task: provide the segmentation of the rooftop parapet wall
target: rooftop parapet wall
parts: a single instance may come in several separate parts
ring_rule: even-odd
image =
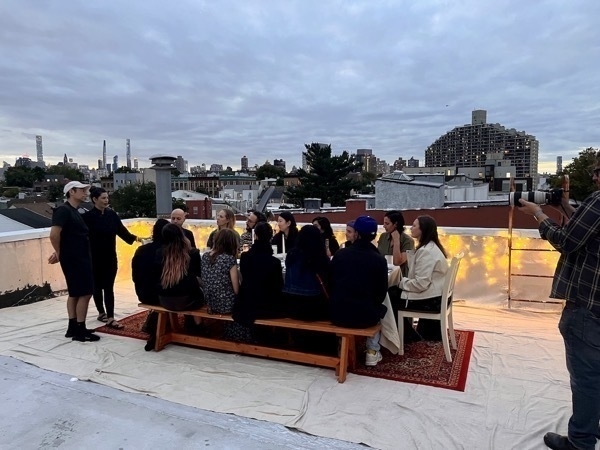
[[[441,227],[440,239],[450,254],[466,251],[457,279],[455,299],[493,307],[506,307],[508,282],[508,230],[501,229]],[[25,295],[33,295],[47,283],[54,292],[67,289],[59,265],[48,265],[47,259],[53,251],[48,237],[49,229],[35,230],[0,234],[0,307],[2,296],[13,295],[17,291]],[[552,275],[558,258],[558,252],[512,252],[512,273]],[[537,278],[514,277],[512,283],[512,297],[544,301],[548,299],[551,279]],[[139,244],[128,245],[118,238],[117,250],[119,262],[117,282],[131,283],[131,259]],[[515,230],[513,234],[513,248],[540,249],[550,249],[549,244],[540,238],[536,230]],[[215,221],[187,220],[185,226],[193,231],[199,249],[203,249],[211,231],[215,229]],[[136,235],[145,237],[150,236],[154,219],[133,219],[124,221],[127,228]],[[345,225],[333,225],[339,244],[344,242]],[[243,232],[242,227],[238,226],[236,231]]]

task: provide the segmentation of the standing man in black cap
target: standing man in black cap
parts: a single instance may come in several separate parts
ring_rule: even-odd
[[[65,277],[68,291],[67,307],[69,322],[65,337],[70,337],[74,340],[84,342],[98,341],[100,337],[87,329],[85,323],[90,299],[93,293],[93,277],[88,228],[78,210],[81,203],[85,201],[88,195],[89,185],[76,181],[71,181],[65,185],[63,190],[67,199],[64,204],[54,210],[52,220],[52,226],[50,232],[50,241],[55,251],[47,260],[51,264],[60,263],[63,272]]]

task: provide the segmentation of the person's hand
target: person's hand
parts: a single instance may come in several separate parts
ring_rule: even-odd
[[[395,230],[391,232],[392,239],[395,241],[399,241],[400,239],[400,233],[396,228]]]
[[[59,262],[59,258],[56,252],[54,252],[48,259],[48,263],[51,264],[55,264]]]
[[[526,214],[533,215],[537,213],[543,212],[540,206],[535,203],[526,201],[522,197],[519,201],[521,205],[522,206],[517,209]]]

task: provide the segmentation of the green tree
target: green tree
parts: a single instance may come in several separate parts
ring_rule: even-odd
[[[364,194],[375,194],[375,182],[379,176],[371,172],[365,171],[361,171],[359,179],[360,187],[358,188],[358,192]]]
[[[84,181],[84,176],[82,172],[69,166],[63,165],[56,165],[48,167],[47,172],[49,174],[63,175],[67,179],[70,181]]]
[[[28,167],[19,166],[17,167],[11,167],[5,170],[4,174],[6,183],[7,186],[32,187],[35,181],[40,181],[44,178],[45,172],[39,167],[32,169]]]
[[[305,145],[306,150],[304,154],[311,171],[298,170],[298,177],[301,184],[288,188],[285,194],[292,203],[301,204],[305,198],[321,198],[323,202],[331,203],[332,206],[342,206],[350,195],[351,190],[360,188],[360,182],[354,179],[349,174],[362,170],[362,164],[352,155],[345,151],[340,155],[332,156],[331,145],[314,143]]]
[[[123,218],[146,217],[152,218],[156,216],[156,188],[155,184],[151,182],[127,185],[112,193],[110,197],[112,208]]]
[[[180,199],[177,199],[173,198],[172,201],[172,209],[178,209],[176,208],[182,209],[182,210],[187,212],[188,209],[186,204],[184,200]]]
[[[61,184],[57,183],[53,183],[48,186],[47,197],[50,202],[54,202],[63,197],[64,195],[63,191],[63,187]]]
[[[277,167],[273,165],[267,161],[264,165],[260,166],[256,171],[256,180],[262,180],[268,178],[272,178],[277,179],[282,178],[286,175],[285,169],[281,167]]]
[[[592,180],[591,171],[600,157],[600,150],[589,147],[579,153],[578,157],[573,158],[572,162],[564,167],[563,174],[569,175],[570,189],[570,197],[578,201],[582,201],[596,189]]]
[[[4,197],[11,198],[16,198],[19,193],[19,188],[17,187],[10,187],[6,189],[5,189],[2,194]]]

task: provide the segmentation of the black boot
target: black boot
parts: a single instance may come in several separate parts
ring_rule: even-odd
[[[100,337],[91,331],[87,329],[84,322],[77,322],[76,327],[75,333],[72,338],[72,340],[83,342],[94,342],[100,340]]]
[[[73,318],[68,320],[68,328],[65,334],[66,339],[67,338],[71,338],[74,336],[76,329],[77,324],[76,319],[77,318]]]
[[[156,331],[156,330],[158,319],[158,313],[154,311],[149,311],[148,315],[144,323],[141,328],[141,331],[153,335]]]
[[[545,445],[551,449],[556,450],[578,450],[569,440],[567,436],[563,436],[552,432],[548,432],[544,437],[544,441]]]
[[[154,350],[156,342],[156,336],[154,335],[153,334],[147,342],[144,348],[146,352],[147,351],[151,351]]]

